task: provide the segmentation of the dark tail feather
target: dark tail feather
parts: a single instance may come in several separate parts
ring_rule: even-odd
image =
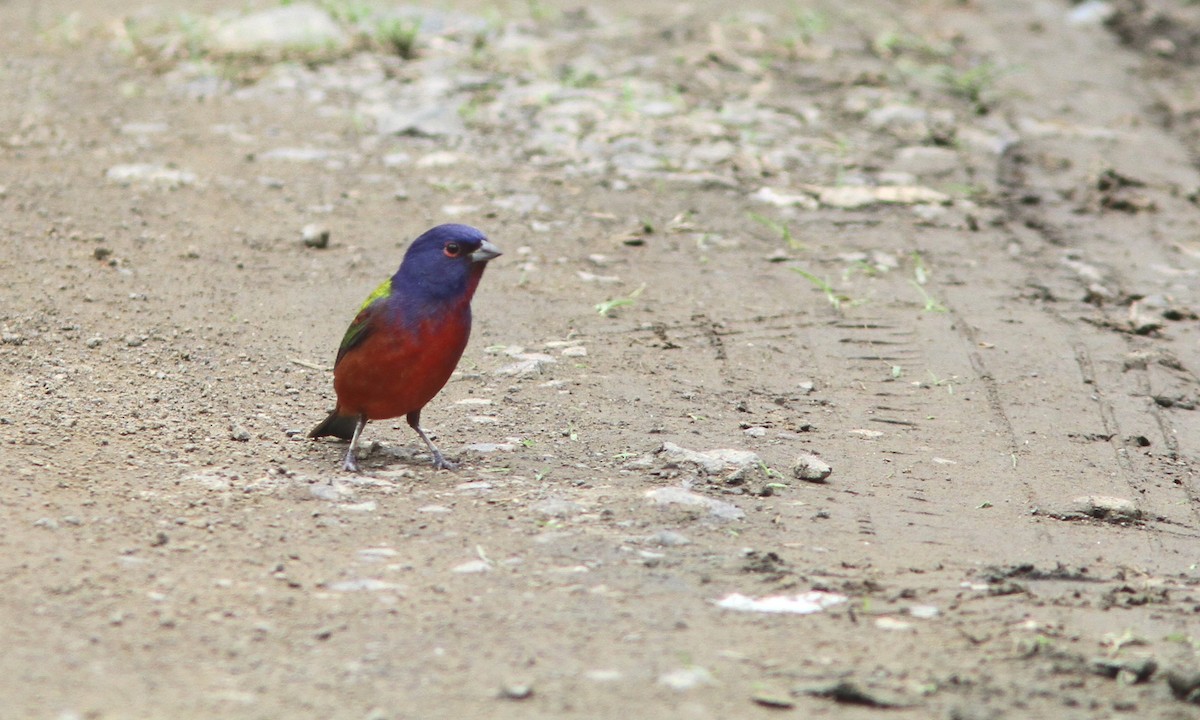
[[[333,436],[347,440],[352,439],[357,423],[357,418],[350,415],[338,415],[336,409],[322,422],[318,425],[308,434],[308,438],[316,438],[324,436]]]

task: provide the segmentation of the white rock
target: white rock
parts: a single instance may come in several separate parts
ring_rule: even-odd
[[[673,670],[660,675],[657,682],[661,685],[680,692],[687,691],[702,686],[716,684],[710,672],[698,665]]]
[[[331,234],[329,229],[322,225],[315,223],[308,223],[301,228],[301,239],[303,244],[308,247],[319,248],[325,248],[328,246]]]
[[[1100,25],[1109,19],[1116,11],[1112,4],[1104,0],[1087,0],[1071,8],[1066,17],[1069,25]]]
[[[886,630],[909,631],[913,629],[913,624],[907,621],[899,620],[888,616],[884,616],[876,619],[874,624],[877,628]]]
[[[397,590],[401,587],[396,584],[370,578],[362,578],[360,579],[341,581],[330,585],[330,589],[336,592],[349,592],[368,591],[372,592],[388,590]]]
[[[253,13],[233,20],[217,28],[209,40],[209,49],[217,54],[242,55],[279,55],[291,52],[304,52],[341,53],[351,48],[351,38],[328,13],[314,4],[302,2]]]
[[[415,165],[420,168],[440,168],[453,166],[462,162],[464,158],[458,153],[450,151],[436,151],[418,158]]]
[[[430,137],[450,136],[454,137],[466,134],[467,129],[460,112],[463,100],[453,97],[441,97],[418,103],[376,104],[359,106],[360,112],[375,120],[375,131],[381,135],[416,135]],[[449,157],[454,153],[435,153]],[[458,157],[445,164],[453,164],[458,161]]]
[[[531,507],[534,511],[547,516],[554,517],[566,517],[577,514],[583,511],[583,506],[578,503],[568,500],[551,498],[540,502]]]
[[[540,373],[545,366],[556,362],[555,357],[541,353],[525,353],[517,356],[518,361],[494,371],[494,375],[505,376],[520,376]]]
[[[450,572],[463,574],[482,573],[491,571],[491,564],[483,559],[478,559],[462,563],[452,568]]]
[[[883,436],[885,434],[881,431],[861,428],[853,429],[846,431],[852,434],[858,435],[868,439],[875,439]]]
[[[511,443],[473,443],[465,446],[464,449],[468,451],[475,452],[483,454],[495,452],[508,452],[516,449],[516,445]]]
[[[804,209],[813,210],[819,208],[819,202],[811,196],[806,194],[785,193],[765,186],[748,196],[751,200],[780,207],[798,206]]]
[[[271,160],[293,162],[318,162],[332,159],[338,155],[333,151],[319,148],[299,147],[283,147],[270,150],[257,155],[258,160]]]
[[[468,482],[462,483],[456,486],[456,490],[463,492],[485,492],[491,490],[493,487],[492,483],[487,481],[472,481]]]
[[[351,500],[355,491],[345,481],[333,480],[331,482],[325,483],[316,483],[309,485],[310,494],[319,499],[333,502]]]
[[[664,442],[658,451],[659,455],[671,462],[678,463],[691,463],[696,465],[707,474],[717,474],[726,470],[734,470],[761,464],[761,457],[754,452],[734,449],[717,449],[700,452],[687,449],[670,442]]]
[[[617,670],[607,669],[596,669],[584,672],[584,677],[594,682],[612,682],[620,680],[623,676],[621,672]]]
[[[832,473],[832,468],[818,457],[810,453],[799,453],[791,465],[791,472],[795,478],[811,482],[823,482]]]
[[[949,203],[950,196],[927,187],[917,186],[861,186],[848,185],[844,186],[813,186],[821,205],[843,209],[853,209],[878,204]]]
[[[646,497],[656,504],[661,505],[679,505],[699,508],[704,510],[713,516],[723,519],[739,519],[745,516],[744,511],[732,504],[692,492],[681,487],[673,486],[650,490],[645,493]]]
[[[1115,522],[1140,520],[1143,514],[1133,501],[1122,498],[1098,495],[1075,498],[1067,508],[1067,514],[1074,515],[1082,515]]]
[[[158,134],[166,132],[169,129],[167,124],[163,122],[133,122],[123,124],[120,129],[121,133],[127,135],[135,135]]]
[[[129,185],[137,183],[161,185],[171,188],[194,185],[198,177],[193,173],[160,165],[145,163],[115,165],[106,171],[106,177],[109,181],[124,185]]]
[[[690,544],[691,541],[685,536],[675,531],[669,530],[663,530],[645,538],[645,542],[649,544],[665,547],[675,547]]]

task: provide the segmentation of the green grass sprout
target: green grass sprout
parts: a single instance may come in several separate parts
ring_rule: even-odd
[[[851,301],[851,298],[845,295],[837,293],[831,285],[825,280],[803,269],[795,267],[789,268],[799,274],[819,289],[823,291],[834,310],[840,312],[842,303]]]
[[[646,284],[644,283],[627,296],[607,300],[601,303],[597,303],[594,307],[598,314],[602,316],[608,316],[611,311],[621,307],[633,305],[637,298],[644,291]]]

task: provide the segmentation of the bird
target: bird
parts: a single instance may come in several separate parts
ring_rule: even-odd
[[[335,361],[333,383],[337,398],[335,409],[308,434],[310,438],[333,436],[351,441],[342,465],[346,472],[359,472],[357,446],[367,422],[403,416],[429,449],[435,469],[454,469],[454,464],[446,460],[419,424],[422,410],[448,382],[468,342],[472,322],[471,301],[489,261],[502,253],[480,230],[464,224],[443,224],[429,229],[410,244],[397,271],[367,297],[343,336]]]

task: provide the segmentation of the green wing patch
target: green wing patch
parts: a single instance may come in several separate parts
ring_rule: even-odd
[[[367,298],[362,304],[359,309],[359,313],[365,310],[377,300],[391,294],[392,286],[390,278],[376,288]]]
[[[336,365],[348,351],[361,342],[367,337],[370,326],[371,309],[377,302],[391,294],[391,280],[389,279],[376,288],[361,305],[355,318],[348,328],[342,340],[335,364]]]

